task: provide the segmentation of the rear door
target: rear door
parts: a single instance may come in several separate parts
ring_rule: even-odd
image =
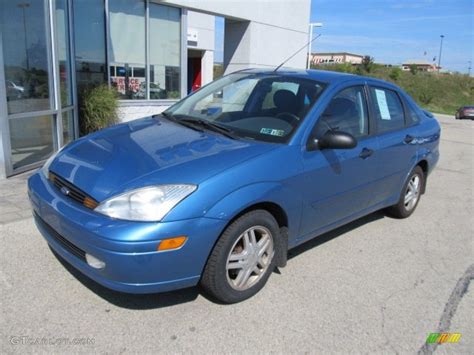
[[[389,200],[392,202],[398,199],[401,189],[410,170],[415,165],[417,151],[416,140],[417,122],[413,122],[409,115],[401,97],[397,91],[389,87],[370,85],[368,88],[371,113],[374,118],[375,127],[377,134],[377,139],[378,143],[376,181],[373,186],[373,191],[371,205],[383,204]]]

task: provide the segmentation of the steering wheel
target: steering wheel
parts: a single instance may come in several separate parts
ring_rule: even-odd
[[[277,118],[280,118],[284,120],[293,126],[296,126],[300,120],[300,118],[294,114],[293,114],[289,112],[281,112],[276,115]]]

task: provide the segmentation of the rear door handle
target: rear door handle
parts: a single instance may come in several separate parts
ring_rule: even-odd
[[[359,155],[360,158],[365,159],[369,157],[373,154],[374,151],[370,149],[366,148],[363,148],[360,154]]]
[[[413,142],[414,138],[414,137],[410,135],[406,135],[406,137],[404,139],[404,143],[409,144],[412,142]]]

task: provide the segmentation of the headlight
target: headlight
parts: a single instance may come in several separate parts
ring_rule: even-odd
[[[196,190],[196,185],[168,185],[152,186],[133,190],[111,198],[102,202],[99,206],[95,208],[95,211],[113,218],[136,221],[159,221],[174,207],[182,200]]]

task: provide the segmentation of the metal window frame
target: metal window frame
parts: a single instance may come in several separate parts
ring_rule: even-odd
[[[44,160],[22,166],[14,169],[11,157],[12,153],[10,132],[9,125],[10,120],[26,118],[35,118],[43,116],[51,116],[52,122],[53,152],[63,145],[63,136],[62,113],[66,111],[72,112],[74,129],[73,128],[73,139],[77,139],[78,135],[77,90],[76,86],[74,44],[72,14],[72,0],[65,0],[66,4],[65,8],[67,19],[65,22],[68,32],[67,36],[69,41],[68,52],[68,59],[70,62],[70,76],[72,92],[72,104],[61,108],[60,87],[59,79],[60,75],[58,56],[57,30],[56,15],[56,0],[47,0],[44,2],[45,18],[44,16],[46,54],[48,71],[49,101],[50,108],[47,110],[23,112],[11,114],[8,113],[7,98],[5,85],[0,85],[0,126],[1,130],[0,137],[0,178],[3,178],[22,173],[35,168],[41,166]],[[5,82],[5,76],[3,56],[3,37],[0,32],[0,82]]]
[[[0,33],[0,178],[4,178],[10,175],[11,160],[10,155],[11,155],[10,136],[8,120],[7,98],[5,75],[4,71],[3,50],[3,35],[1,30]]]
[[[73,132],[73,140],[79,138],[79,123],[77,91],[76,70],[75,42],[74,34],[73,9],[72,0],[67,0],[68,21],[69,31],[69,49],[71,78],[72,94],[73,120],[74,131]]]
[[[5,102],[5,130],[1,130],[5,132],[3,137],[6,141],[6,145],[7,149],[4,151],[5,161],[5,171],[6,177],[22,173],[40,166],[43,162],[43,160],[14,169],[11,158],[12,154],[11,139],[9,125],[9,121],[12,120],[24,118],[31,118],[45,116],[52,116],[53,122],[52,127],[53,147],[53,151],[57,150],[57,131],[56,118],[57,110],[55,106],[55,85],[53,77],[54,71],[52,57],[53,59],[52,32],[52,19],[53,15],[51,11],[53,0],[46,0],[44,3],[45,16],[44,20],[45,30],[45,37],[46,53],[48,74],[49,104],[50,108],[48,110],[23,112],[12,114],[8,114],[8,110],[6,102],[6,92],[2,92],[2,97]],[[3,45],[2,43],[1,64],[1,70],[4,76],[3,50]]]
[[[180,35],[181,39],[181,46],[180,65],[181,71],[180,75],[181,83],[181,96],[180,94],[181,99],[187,96],[187,79],[188,75],[187,64],[188,52],[187,41],[188,19],[187,9],[181,7],[181,31]]]
[[[146,91],[145,100],[149,101],[150,99],[150,42],[150,0],[145,0],[145,81]]]
[[[50,20],[50,35],[51,55],[51,59],[53,78],[53,101],[54,103],[53,108],[56,112],[54,119],[53,129],[55,129],[55,133],[56,139],[53,146],[54,151],[58,150],[63,145],[62,132],[63,134],[62,119],[62,113],[60,107],[61,103],[60,92],[60,73],[58,55],[58,39],[57,31],[58,33],[56,18],[56,0],[49,0]]]
[[[187,39],[185,35],[187,32],[187,9],[169,4],[150,0],[143,0],[145,8],[145,22],[145,72],[146,94],[145,99],[119,99],[118,102],[131,103],[140,103],[145,102],[149,104],[164,105],[169,105],[179,100],[173,99],[162,99],[158,100],[150,98],[150,83],[151,71],[150,50],[151,46],[150,25],[150,6],[153,4],[175,8],[180,10],[180,57],[179,61],[180,73],[180,98],[187,97]],[[108,86],[111,87],[110,67],[111,65],[110,57],[111,37],[109,0],[104,0],[105,16],[105,35],[106,59]]]

